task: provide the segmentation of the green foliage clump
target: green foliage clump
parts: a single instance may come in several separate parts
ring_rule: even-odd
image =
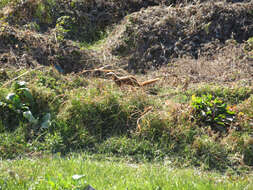
[[[3,125],[7,125],[9,129],[15,126],[13,122],[17,123],[17,122],[21,120],[21,121],[30,120],[28,121],[35,124],[36,120],[33,116],[30,110],[30,108],[34,102],[33,98],[29,90],[26,86],[25,82],[17,82],[13,85],[14,91],[14,93],[9,93],[5,98],[3,102],[0,102],[1,110],[1,116],[0,116],[3,123]],[[17,119],[13,121],[13,117]]]
[[[44,138],[44,142],[40,145],[44,150],[55,153],[58,152],[64,152],[64,150],[66,147],[66,146],[63,140],[62,135],[58,132],[50,133],[48,132]]]
[[[70,31],[75,32],[71,30],[77,30],[77,27],[75,27],[75,22],[76,24],[75,18],[70,16],[63,16],[59,18],[58,18],[56,22],[56,27],[55,25],[56,30],[57,40],[61,41],[65,39],[65,38],[69,38],[71,35],[70,36]]]
[[[30,30],[36,31],[39,32],[40,31],[40,27],[39,24],[38,24],[35,22],[31,22],[27,24],[24,26],[24,27]]]
[[[50,123],[50,114],[48,113],[41,119],[41,123],[39,123],[39,118],[35,118],[32,112],[35,106],[35,101],[30,91],[27,87],[25,81],[20,81],[22,82],[16,82],[13,84],[13,88],[14,92],[7,95],[3,101],[0,101],[1,113],[0,120],[2,121],[2,125],[3,125],[8,129],[14,129],[21,123],[28,123],[32,125],[41,125],[41,127],[43,127],[47,128]],[[12,119],[15,118],[17,119]]]
[[[61,41],[65,39],[69,39],[79,41],[81,46],[87,46],[102,39],[106,36],[106,32],[103,30],[97,27],[96,24],[92,24],[92,22],[88,16],[82,15],[81,17],[77,17],[73,15],[65,15],[58,18],[57,17],[55,28],[56,33],[57,37],[57,40]]]
[[[229,106],[221,100],[217,98],[215,98],[211,95],[209,94],[207,95],[202,95],[201,97],[197,97],[194,95],[192,96],[192,100],[191,104],[194,109],[195,113],[194,114],[194,118],[198,120],[200,122],[205,125],[210,125],[214,130],[219,131],[225,131],[229,125],[234,119],[235,112],[231,111]]]

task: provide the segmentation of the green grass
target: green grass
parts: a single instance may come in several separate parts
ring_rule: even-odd
[[[110,31],[105,31],[107,32],[100,32],[100,34],[98,34],[98,40],[95,40],[90,43],[84,42],[86,41],[76,43],[76,45],[80,47],[80,49],[84,50],[88,49],[89,50],[101,50],[106,41],[107,36],[108,38],[109,32]]]
[[[16,190],[17,189],[22,190],[33,189],[40,190],[44,189],[51,190],[69,189],[77,190],[82,189],[89,184],[97,190],[106,189],[115,189],[119,190],[124,189],[163,190],[167,189],[174,190],[226,190],[231,189],[235,190],[244,189],[253,189],[253,175],[244,175],[240,176],[236,175],[223,175],[211,172],[203,172],[197,169],[176,169],[167,162],[159,163],[161,164],[141,163],[137,164],[121,160],[107,159],[98,160],[84,155],[80,155],[78,156],[71,156],[64,158],[58,156],[33,159],[25,159],[9,161],[0,161],[0,189]],[[76,180],[71,177],[74,175],[81,175],[82,177]]]
[[[0,9],[6,6],[6,5],[10,3],[10,0],[2,0],[0,3]]]
[[[148,89],[121,89],[108,79],[85,77],[72,74],[62,75],[52,68],[43,68],[43,70],[32,70],[18,80],[27,82],[27,90],[21,89],[15,91],[15,81],[4,87],[0,88],[0,100],[5,106],[0,108],[0,159],[11,159],[24,156],[33,152],[47,152],[67,154],[73,151],[85,151],[98,154],[105,154],[111,156],[128,157],[136,161],[144,161],[163,160],[169,156],[173,163],[178,166],[195,166],[207,170],[218,170],[223,172],[230,169],[239,172],[249,170],[253,163],[252,154],[253,146],[252,135],[253,102],[252,87],[236,87],[232,89],[222,86],[213,87],[209,85],[192,88],[185,92],[179,89],[174,89],[165,84],[160,88],[158,83],[152,88],[157,89],[157,95],[150,95]],[[192,99],[193,94],[200,97],[204,94],[210,94],[221,101],[221,107],[217,104],[212,104],[202,101],[199,111],[193,108]],[[0,83],[5,84],[10,80],[26,72],[26,69],[15,72],[6,69],[9,80],[4,77],[0,78]],[[232,108],[235,118],[231,122],[223,121],[222,117],[226,115],[223,104],[228,109]],[[35,124],[22,116],[23,110],[18,109],[29,109],[36,120]],[[8,94],[14,92],[20,95],[18,103],[10,103],[6,98]],[[172,93],[179,97],[185,97],[183,101],[170,97],[162,97],[166,88]],[[33,98],[29,100],[21,95],[28,90]],[[45,128],[41,127],[47,114],[51,115]],[[200,116],[204,113],[210,116]],[[214,120],[219,117],[219,123]],[[213,113],[217,117],[212,117]],[[206,122],[206,118],[211,121]]]
[[[20,0],[1,0],[0,3],[0,9],[11,3],[15,4],[16,3],[20,2]]]

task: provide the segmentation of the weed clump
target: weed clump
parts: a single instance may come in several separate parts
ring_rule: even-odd
[[[207,95],[203,95],[200,97],[192,96],[192,103],[191,103],[193,107],[195,112],[194,115],[197,120],[205,125],[210,125],[213,130],[218,131],[226,131],[229,125],[234,119],[235,114],[227,104],[222,102],[222,100],[213,97],[213,96],[209,94]]]
[[[223,163],[229,163],[227,156],[228,156],[228,152],[226,148],[225,148],[220,144],[216,142],[210,137],[206,135],[202,135],[204,136],[198,137],[196,138],[193,143],[191,148],[192,154],[191,152],[192,156],[200,158],[204,162],[200,165],[206,169],[215,168],[222,170],[222,169],[226,168],[226,164]],[[196,160],[195,161],[198,163],[198,164],[200,163]]]

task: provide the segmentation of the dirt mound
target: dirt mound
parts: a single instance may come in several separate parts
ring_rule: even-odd
[[[2,26],[0,32],[0,65],[3,66],[10,66],[8,65],[19,67],[35,67],[39,65],[47,65],[45,66],[54,65],[61,73],[73,72],[77,72],[83,69],[92,68],[100,63],[94,57],[92,51],[85,50],[81,50],[70,42],[65,40],[58,42],[56,38],[49,36],[36,33],[29,30],[20,30],[5,24],[5,27],[1,22]]]
[[[54,28],[60,32],[64,32],[64,38],[73,40],[84,41],[90,43],[99,39],[104,32],[114,24],[118,24],[125,16],[132,13],[148,7],[161,5],[166,6],[182,6],[188,3],[193,3],[197,0],[112,0],[108,1],[104,0],[91,0],[87,1],[79,0],[76,1],[72,0],[56,0],[52,1],[46,0],[28,0],[24,1],[15,1],[2,9],[0,12],[0,17],[4,17],[9,24],[13,26],[19,26],[23,28],[41,32],[47,32],[52,28]]]
[[[215,3],[211,2],[207,2],[194,5],[189,5],[181,7],[156,6],[131,14],[124,19],[121,25],[119,25],[111,35],[107,42],[107,47],[113,55],[120,56],[125,64],[125,69],[132,71],[144,71],[151,68],[167,64],[174,58],[189,57],[197,59],[203,56],[213,56],[221,48],[225,46],[226,40],[233,38],[239,43],[243,42],[253,35],[253,2],[247,3],[231,3],[219,2]]]
[[[110,26],[120,21],[126,15],[133,12],[138,11],[142,8],[148,8],[146,7],[162,4],[165,0],[115,0],[108,1],[102,0],[79,1],[67,0],[57,0],[53,1],[43,0],[27,0],[4,8],[2,11],[2,16],[6,16],[6,19],[10,25],[17,25],[22,27],[36,30],[42,32],[46,32],[51,28],[55,28],[59,30],[64,30],[66,34],[63,36],[69,39],[74,40],[84,41],[89,43],[98,39],[103,32]]]
[[[210,60],[221,54],[219,50],[226,46],[226,40],[232,38],[241,43],[253,35],[253,2],[246,0],[217,0],[213,1],[177,0],[94,0],[85,1],[81,0],[57,0],[53,1],[45,0],[27,0],[4,7],[0,12],[0,42],[0,62],[18,66],[34,66],[38,64],[47,65],[57,65],[64,73],[97,67],[101,64],[112,65],[116,62],[118,66],[131,72],[143,72],[147,70],[171,63],[177,58],[187,57],[195,59],[204,58]],[[74,40],[76,44],[83,45],[79,42],[91,44],[105,37],[106,30],[110,29],[117,25],[116,29],[110,34],[105,45],[102,44],[97,51],[83,50],[73,44]]]

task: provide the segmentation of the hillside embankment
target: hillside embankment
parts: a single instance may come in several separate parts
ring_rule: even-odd
[[[206,169],[239,172],[252,171],[253,159],[253,34],[253,2],[249,0],[219,0],[213,1],[177,0],[112,0],[108,1],[98,0],[41,0],[13,1],[9,0],[0,2],[0,154],[0,158],[16,158],[20,156],[31,156],[48,152],[60,152],[64,154],[79,150],[95,153],[130,157],[135,161],[168,159],[181,167],[196,166]],[[135,87],[124,85],[117,86],[109,76],[123,77],[129,75],[141,84],[151,79],[160,78],[152,85]]]

